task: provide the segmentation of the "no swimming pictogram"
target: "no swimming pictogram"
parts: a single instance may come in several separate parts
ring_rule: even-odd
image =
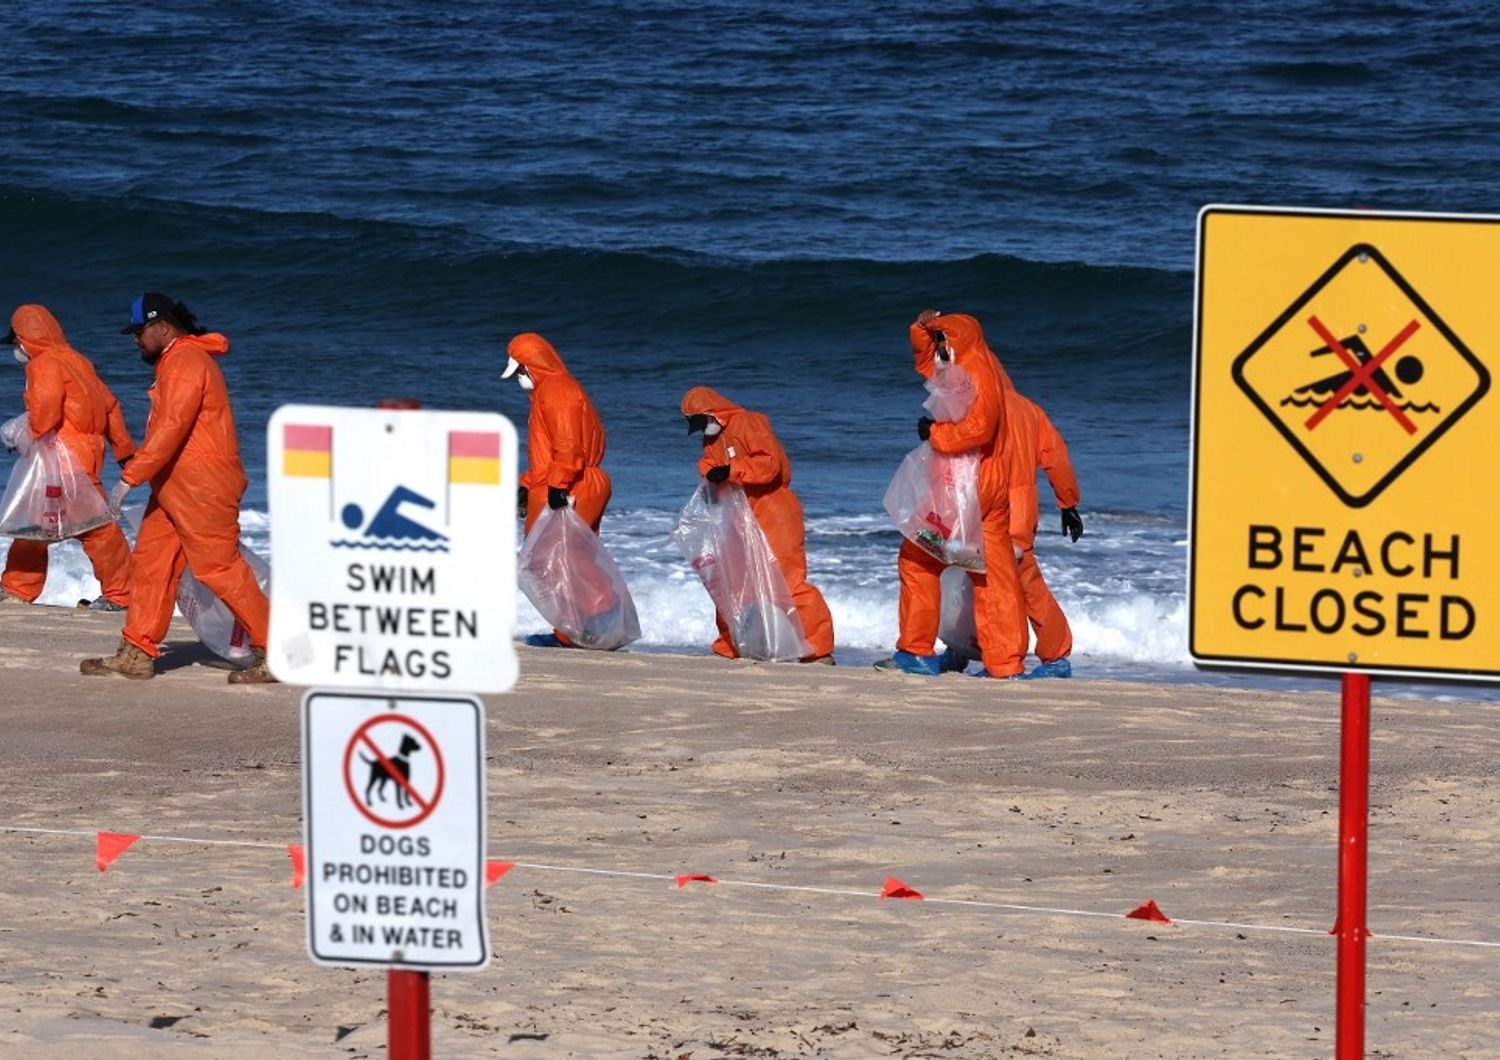
[[[1407,470],[1487,392],[1491,376],[1481,361],[1374,244],[1360,242],[1350,247],[1238,355],[1231,368],[1234,381],[1345,505],[1365,507]]]
[[[344,753],[343,776],[347,794],[361,815],[378,826],[394,829],[408,829],[427,819],[439,806],[445,782],[445,768],[440,747],[427,728],[412,718],[390,712],[365,721],[350,737]]]

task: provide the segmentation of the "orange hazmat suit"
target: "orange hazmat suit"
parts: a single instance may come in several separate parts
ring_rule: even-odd
[[[596,409],[581,384],[570,374],[553,345],[533,332],[515,336],[508,345],[507,354],[526,369],[534,383],[528,426],[528,469],[518,482],[527,489],[526,532],[546,507],[549,488],[563,489],[573,497],[575,512],[597,532],[611,495],[611,480],[601,466],[606,447],[605,430]]]
[[[695,387],[686,393],[680,406],[684,416],[707,415],[723,425],[719,435],[705,438],[703,454],[697,465],[700,475],[726,464],[729,468],[728,481],[742,486],[791,592],[813,659],[831,655],[835,647],[832,617],[821,592],[807,581],[804,516],[800,501],[791,488],[792,467],[766,416],[737,406],[709,387]],[[731,658],[738,657],[722,616],[715,614],[720,635],[711,647],[714,653]]]
[[[1011,388],[1007,392],[1007,451],[1010,481],[1011,536],[1018,554],[1018,571],[1028,619],[1036,638],[1035,653],[1044,662],[1052,662],[1072,654],[1071,631],[1064,614],[1047,586],[1033,552],[1039,517],[1039,505],[1036,473],[1039,468],[1047,474],[1059,509],[1075,509],[1080,501],[1079,489],[1064,440],[1043,409]]]
[[[155,658],[160,654],[159,643],[169,628],[183,571],[187,568],[222,601],[249,636],[251,647],[264,651],[268,629],[268,601],[239,550],[239,503],[248,482],[241,463],[229,394],[217,358],[227,353],[230,344],[223,334],[181,335],[164,350],[155,364],[155,385],[150,389],[151,410],[143,443],[120,477],[132,487],[148,482],[153,490],[137,538],[131,601],[123,633],[124,638]]]
[[[27,354],[25,401],[30,431],[36,439],[52,430],[103,493],[101,476],[107,439],[116,460],[122,463],[130,459],[136,450],[115,396],[100,378],[91,362],[69,345],[57,320],[44,306],[22,305],[10,317],[16,338]],[[89,558],[105,599],[125,607],[130,601],[131,556],[129,547],[117,523],[109,523],[80,535],[80,543]],[[5,592],[32,603],[42,593],[48,569],[47,542],[16,539],[9,550],[0,586]]]
[[[942,331],[953,351],[954,363],[966,372],[975,385],[976,395],[966,415],[957,422],[936,422],[931,426],[928,442],[936,452],[950,454],[979,451],[980,459],[978,488],[986,572],[970,575],[974,583],[976,631],[985,670],[995,678],[1022,673],[1028,645],[1027,621],[1011,536],[1010,473],[1006,452],[1007,426],[1007,392],[1013,389],[1002,366],[986,344],[979,321],[965,314],[946,314],[909,328],[916,370],[925,377],[933,375],[936,355],[935,331]],[[903,541],[898,560],[900,587],[898,650],[931,657],[941,618],[940,578],[944,565],[909,541]]]

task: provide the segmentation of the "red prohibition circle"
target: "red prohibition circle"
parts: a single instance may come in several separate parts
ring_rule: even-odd
[[[363,816],[378,826],[393,829],[406,829],[421,823],[437,808],[445,785],[445,769],[442,756],[437,744],[428,730],[415,720],[399,714],[383,714],[368,720],[355,731],[347,746],[343,768],[346,790],[352,802]],[[356,749],[363,739],[374,749],[373,741],[368,741],[366,734],[373,727],[381,724],[398,724],[410,727],[426,739],[426,748],[431,749],[437,772],[437,782],[430,800],[424,801],[397,773],[387,769],[387,773],[400,789],[406,787],[408,794],[423,808],[418,815],[408,820],[396,821],[387,820],[371,812],[360,798],[353,783],[352,766]],[[377,748],[376,755],[384,756]]]

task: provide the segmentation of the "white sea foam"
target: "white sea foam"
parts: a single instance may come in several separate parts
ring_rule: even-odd
[[[1065,546],[1055,538],[1043,542],[1043,566],[1074,631],[1076,664],[1095,673],[1161,671],[1164,678],[1191,666],[1186,651],[1186,608],[1182,590],[1180,529],[1166,522],[1099,519],[1083,543]],[[883,516],[809,518],[810,579],[822,590],[832,612],[839,651],[858,661],[891,651],[896,640],[898,586],[895,559],[898,541]],[[605,525],[605,538],[630,585],[642,628],[641,649],[704,651],[716,636],[712,602],[666,537],[674,514],[656,509],[612,511]],[[99,592],[87,558],[76,540],[51,546],[49,577],[40,602],[68,607]],[[263,511],[242,511],[241,534],[253,550],[269,559],[269,520]],[[518,594],[516,632],[521,635],[545,631],[549,627],[524,596]],[[0,554],[9,544],[0,537]]]

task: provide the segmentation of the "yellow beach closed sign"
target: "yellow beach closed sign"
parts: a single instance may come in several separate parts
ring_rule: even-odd
[[[1492,391],[1492,374],[1500,364],[1500,217],[1210,206],[1199,216],[1189,563],[1190,652],[1197,663],[1500,680],[1500,399]]]

